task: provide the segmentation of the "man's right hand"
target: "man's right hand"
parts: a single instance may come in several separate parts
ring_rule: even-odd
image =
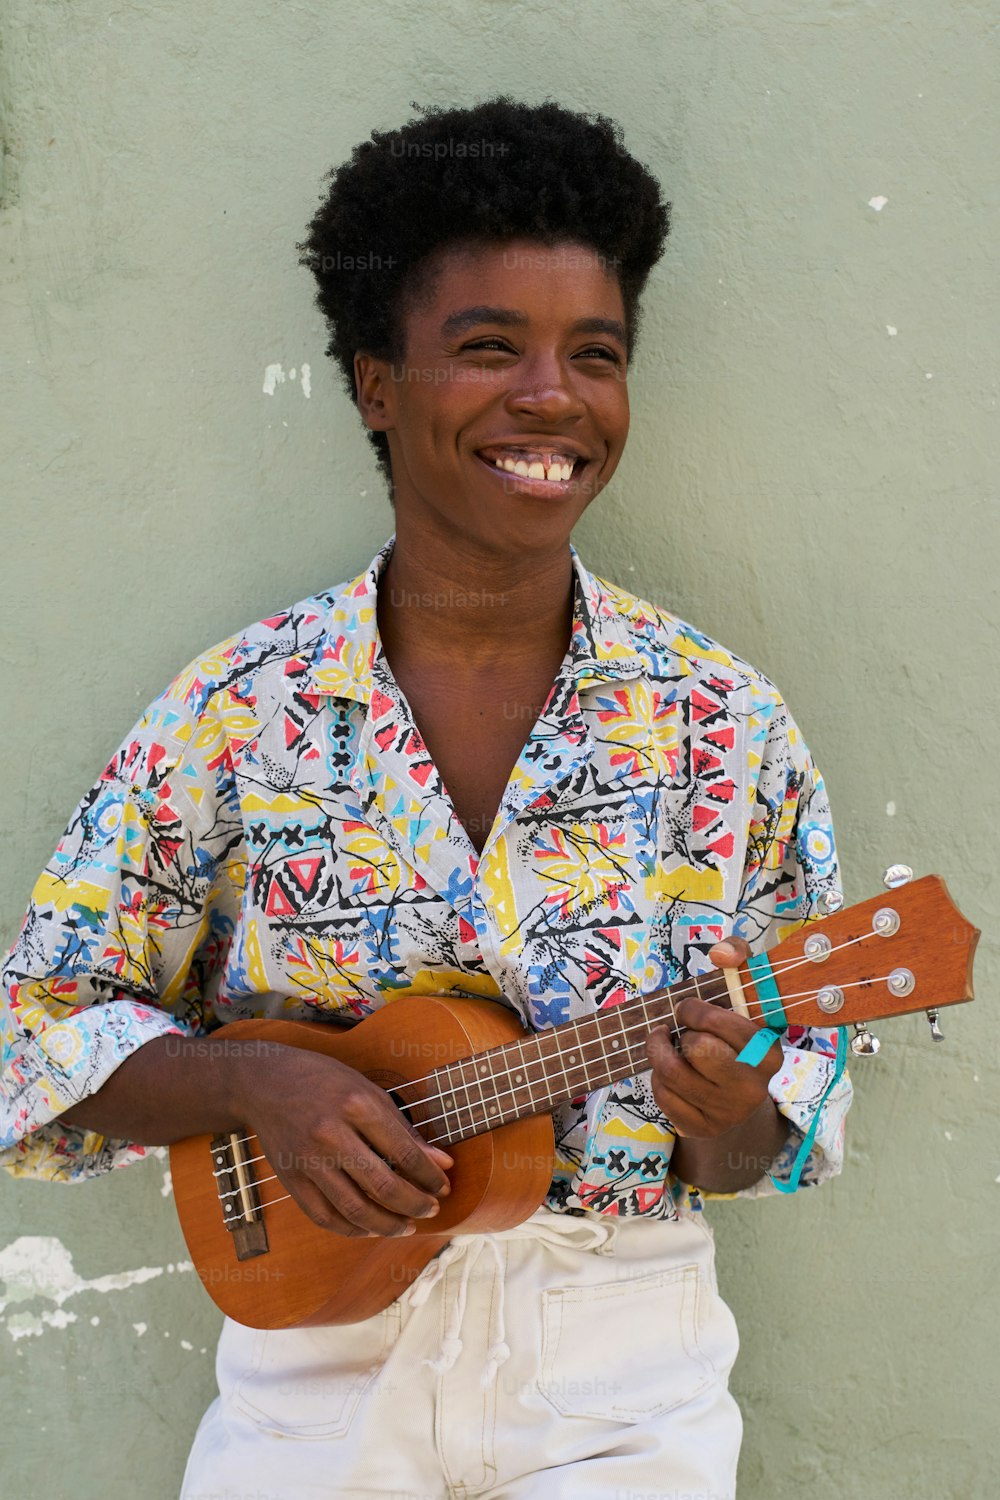
[[[346,1236],[399,1236],[415,1232],[413,1220],[437,1215],[440,1199],[451,1190],[443,1168],[452,1165],[452,1157],[423,1141],[385,1091],[357,1071],[324,1054],[276,1045],[249,1072],[238,1094],[245,1093],[244,1123],[255,1132],[274,1171],[308,1217],[322,1227]]]
[[[190,1136],[253,1129],[280,1181],[314,1223],[345,1236],[397,1236],[410,1232],[415,1219],[433,1216],[450,1187],[444,1169],[453,1162],[447,1154],[425,1143],[384,1091],[355,1070],[326,1055],[277,1043],[228,1041],[224,1029],[209,1037],[166,1035],[151,1038],[121,1063],[99,1090],[59,1116],[69,1124],[113,1139],[147,1145],[168,1145]]]

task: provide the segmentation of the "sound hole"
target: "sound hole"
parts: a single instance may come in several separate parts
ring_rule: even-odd
[[[400,1111],[411,1126],[417,1128],[418,1123],[412,1114],[410,1105],[405,1101],[397,1091],[393,1089],[388,1089],[388,1096]]]

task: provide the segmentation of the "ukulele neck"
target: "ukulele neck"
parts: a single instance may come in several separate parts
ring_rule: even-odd
[[[527,1116],[547,1112],[560,1104],[650,1068],[645,1042],[652,1027],[665,1024],[673,1037],[679,1030],[674,1008],[682,995],[694,994],[708,1002],[729,1006],[727,984],[718,970],[636,998],[580,1020],[568,1022],[440,1068],[419,1083],[419,1098],[403,1097],[415,1123],[436,1146],[457,1142]]]

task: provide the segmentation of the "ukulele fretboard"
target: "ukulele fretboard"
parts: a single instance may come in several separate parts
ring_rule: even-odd
[[[652,1027],[666,1023],[672,1035],[679,1029],[673,1010],[682,993],[713,1003],[729,1003],[725,977],[715,971],[624,1002],[580,1020],[568,1022],[435,1070],[427,1077],[397,1090],[414,1123],[430,1143],[442,1146],[466,1139],[518,1119],[551,1110],[555,1106],[649,1068],[645,1042]]]

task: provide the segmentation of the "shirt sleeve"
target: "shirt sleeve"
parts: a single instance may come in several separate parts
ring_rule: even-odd
[[[749,828],[743,886],[733,931],[747,940],[754,954],[777,944],[822,911],[821,901],[827,892],[842,894],[832,819],[824,782],[785,705],[779,699],[768,729]],[[789,1183],[798,1150],[818,1111],[819,1115],[812,1145],[802,1167],[798,1187],[815,1186],[840,1173],[843,1167],[845,1118],[854,1092],[846,1071],[835,1082],[837,1030],[790,1025],[781,1040],[784,1064],[769,1082],[769,1094],[791,1127],[789,1140],[767,1176],[736,1194],[701,1192],[703,1198],[761,1197],[780,1192],[773,1182]]]
[[[13,1175],[67,1181],[92,1176],[143,1158],[150,1148],[62,1124],[58,1116],[101,1088],[116,1068],[141,1046],[159,1035],[197,1035],[210,1027],[212,1002],[233,933],[245,863],[239,809],[225,729],[204,676],[195,666],[180,676],[141,719],[79,806],[36,886],[19,936],[3,964],[0,994],[0,1164]]]

